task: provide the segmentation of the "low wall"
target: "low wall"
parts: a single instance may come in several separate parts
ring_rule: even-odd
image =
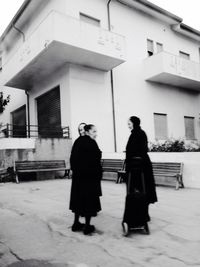
[[[0,146],[0,168],[5,168],[13,166],[14,161],[19,160],[66,160],[66,166],[69,167],[69,159],[72,143],[71,139],[58,138],[36,139],[14,138],[16,139],[10,138],[4,138],[6,139],[1,139],[2,145],[5,140],[4,146]],[[7,143],[7,148],[6,146]]]
[[[35,139],[29,138],[1,138],[0,141],[0,150],[7,149],[31,149],[35,148]]]
[[[192,188],[199,188],[200,190],[200,152],[150,152],[149,155],[152,161],[163,162],[183,162],[184,165],[183,170],[183,179],[185,187]],[[125,159],[125,154],[123,153],[103,153],[103,158]]]

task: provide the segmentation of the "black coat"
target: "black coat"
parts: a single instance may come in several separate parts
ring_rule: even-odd
[[[101,164],[101,152],[95,140],[92,139],[88,136],[82,136],[77,139],[74,143],[71,154],[70,161],[72,173],[72,182],[70,204],[70,209],[74,212],[79,214],[82,216],[90,215],[91,216],[96,216],[97,212],[101,210],[101,206],[99,197],[102,195],[101,186],[102,171]]]
[[[126,148],[126,171],[128,174],[130,170],[132,165],[133,159],[133,157],[141,157],[142,159],[142,166],[144,174],[144,180],[145,184],[148,203],[153,203],[157,201],[157,197],[156,193],[154,177],[153,173],[152,164],[149,157],[147,153],[148,151],[148,142],[146,134],[139,126],[138,128],[134,129],[131,134],[128,141]]]

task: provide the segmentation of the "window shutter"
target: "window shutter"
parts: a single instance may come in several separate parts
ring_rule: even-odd
[[[163,51],[163,44],[159,43],[156,43],[157,50],[157,54],[158,53]]]
[[[193,140],[191,139],[195,139],[194,124],[194,117],[184,117],[185,125],[185,135],[186,139]]]
[[[189,60],[190,58],[190,54],[180,51],[179,52],[179,56],[182,58]]]
[[[154,114],[154,118],[155,134],[155,138],[160,140],[164,140],[167,139],[167,115],[165,114]]]
[[[0,71],[2,71],[2,57],[0,55]]]
[[[87,15],[82,13],[80,13],[80,20],[87,23],[100,27],[100,20]]]
[[[13,137],[26,137],[26,105],[23,106],[13,112],[12,111],[12,116],[13,132]]]
[[[43,137],[50,137],[48,138],[55,137],[62,137],[61,122],[61,118],[60,97],[60,88],[56,87],[38,98],[37,101],[38,121],[38,131],[40,136]]]
[[[149,39],[147,39],[147,50],[153,53],[154,52],[153,41]]]

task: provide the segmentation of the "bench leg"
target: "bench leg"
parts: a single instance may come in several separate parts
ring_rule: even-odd
[[[177,177],[176,183],[175,190],[179,190],[179,181]]]
[[[18,174],[16,172],[15,177],[15,178],[17,185],[19,183]]]
[[[117,185],[120,181],[120,175],[121,174],[117,173],[117,177],[116,181]]]
[[[184,189],[184,184],[182,179],[182,175],[180,175],[179,178],[180,184],[182,189],[183,187]]]
[[[176,188],[174,189],[178,190],[181,186],[181,188],[184,188],[184,183],[183,185],[182,176],[181,175],[177,175],[176,179],[177,177],[176,184]]]

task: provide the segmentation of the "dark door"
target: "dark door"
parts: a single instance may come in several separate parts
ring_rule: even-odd
[[[38,131],[39,137],[46,138],[55,138],[62,137],[61,117],[60,98],[60,89],[61,88],[57,87],[37,98],[37,102],[38,122]]]
[[[12,111],[12,116],[13,132],[13,137],[22,137],[22,138],[27,136],[26,133],[26,105],[25,105],[21,107],[13,112]]]

